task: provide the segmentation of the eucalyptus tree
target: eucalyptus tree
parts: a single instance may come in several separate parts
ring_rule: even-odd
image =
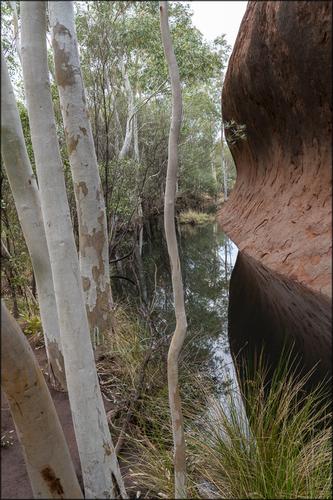
[[[83,497],[57,413],[46,383],[33,352],[18,324],[10,314],[2,300],[1,309],[1,384],[6,395],[19,439],[21,444],[34,498],[69,498],[78,499]]]
[[[181,87],[178,67],[170,34],[168,18],[168,3],[164,0],[160,5],[160,15],[161,35],[166,59],[168,64],[172,93],[172,112],[168,148],[168,162],[165,195],[164,212],[164,225],[172,275],[172,282],[176,320],[176,327],[173,334],[168,354],[168,380],[169,402],[171,415],[174,447],[174,454],[175,498],[186,498],[186,469],[184,428],[179,387],[179,355],[185,339],[187,324],[184,300],[184,292],[175,225],[175,204],[178,162],[178,146],[182,115],[182,100]]]
[[[157,16],[158,2],[77,2],[77,27],[83,73],[87,88],[87,99],[92,119],[95,144],[99,151],[98,156],[104,175],[103,182],[108,195],[108,205],[122,217],[120,210],[124,203],[118,203],[117,193],[121,190],[123,199],[133,210],[140,199],[142,203],[143,215],[148,215],[147,209],[157,210],[162,209],[167,158],[168,127],[166,110],[170,102],[170,87],[166,82],[168,73],[160,41],[159,21]],[[214,180],[215,162],[209,161],[216,139],[216,128],[220,122],[220,75],[225,62],[228,49],[219,43],[210,44],[204,41],[202,35],[192,24],[190,5],[175,2],[169,6],[170,24],[183,87],[184,101],[184,123],[181,134],[180,159],[180,170],[183,174],[180,183],[180,188],[186,192],[191,192],[194,184],[196,190],[214,192]],[[121,186],[128,184],[122,180],[131,168],[134,184],[132,191],[136,196],[129,196]],[[122,145],[126,158],[132,162],[118,161]],[[199,103],[201,107],[201,118],[198,111]],[[107,164],[108,176],[105,170]]]
[[[89,326],[84,301],[83,290],[74,238],[72,229],[63,173],[63,167],[59,151],[50,88],[46,41],[46,3],[37,1],[23,1],[21,5],[22,27],[22,60],[24,83],[34,153],[41,196],[41,204],[46,236],[50,257],[58,313],[68,389],[74,427],[80,458],[86,498],[113,498],[118,488],[123,497],[126,495],[108,426],[97,374],[89,332]]]
[[[110,280],[107,224],[105,206],[93,139],[86,102],[84,85],[82,77],[75,28],[73,6],[72,1],[49,1],[49,7],[56,80],[59,92],[60,102],[69,158],[73,179],[79,226],[79,245],[80,267],[86,306],[91,332],[103,337],[104,333],[111,328],[110,315],[112,308],[112,302]]]
[[[1,54],[2,77],[1,82],[1,152],[23,233],[30,255],[35,277],[48,361],[52,384],[56,381],[66,390],[65,371],[60,336],[58,316],[49,254],[41,209],[40,196],[35,176],[32,169],[27,151],[19,114],[5,59]]]

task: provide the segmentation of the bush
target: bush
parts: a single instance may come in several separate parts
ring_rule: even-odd
[[[191,225],[199,224],[203,224],[210,223],[214,222],[216,218],[215,214],[210,213],[210,214],[203,212],[199,212],[192,210],[186,210],[188,211],[181,212],[179,215],[179,220],[180,224],[193,224]]]

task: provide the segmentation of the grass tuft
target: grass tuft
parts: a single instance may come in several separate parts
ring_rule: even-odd
[[[181,361],[180,382],[185,428],[189,498],[289,498],[332,498],[331,483],[332,479],[331,430],[329,426],[331,415],[323,386],[309,393],[305,390],[308,385],[310,374],[300,380],[294,376],[295,368],[279,367],[269,385],[266,382],[266,371],[260,363],[256,365],[255,376],[247,374],[244,388],[247,416],[240,409],[240,397],[238,391],[229,388],[222,396],[216,389],[216,382],[199,363],[192,363],[195,356],[191,345],[191,356],[183,356]],[[154,338],[144,322],[131,313],[126,314],[120,306],[116,311],[116,332],[110,338],[109,354],[98,367],[103,393],[114,400],[112,432],[120,430],[132,400],[131,417],[126,428],[125,445],[120,453],[123,461],[127,462],[127,483],[134,494],[140,490],[140,498],[174,498],[173,463],[173,448],[166,375],[166,356],[169,339]],[[151,353],[147,363],[147,352]]]
[[[198,225],[203,224],[210,223],[214,222],[216,218],[215,214],[208,213],[195,211],[190,209],[179,214],[179,220],[180,224],[187,224]]]

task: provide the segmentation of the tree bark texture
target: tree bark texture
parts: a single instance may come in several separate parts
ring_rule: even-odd
[[[21,444],[26,465],[33,492],[34,498],[72,498],[78,499],[83,497],[75,472],[67,444],[50,394],[47,385],[29,344],[17,323],[2,302],[1,309],[1,374],[2,386],[7,397],[19,440]]]
[[[66,389],[65,371],[60,338],[60,333],[53,281],[40,201],[40,196],[36,180],[30,162],[26,148],[22,128],[14,94],[4,57],[1,55],[2,76],[1,81],[1,152],[23,233],[31,259],[35,277],[41,316],[51,379],[55,378],[62,388]]]
[[[112,307],[110,280],[108,242],[106,212],[90,122],[85,97],[85,91],[80,64],[74,20],[73,3],[69,1],[50,1],[49,5],[53,52],[54,56],[56,80],[59,92],[61,108],[70,163],[73,179],[79,226],[79,245],[80,267],[86,306],[91,333],[97,328],[100,335],[110,329],[110,314]]]
[[[178,67],[173,48],[168,21],[168,5],[166,1],[159,2],[160,10],[160,21],[161,33],[165,56],[167,61],[172,91],[172,112],[168,148],[168,161],[164,205],[164,225],[172,275],[172,281],[176,320],[176,327],[171,342],[168,354],[168,378],[169,400],[172,424],[174,447],[175,498],[186,498],[186,474],[185,443],[181,403],[178,380],[178,365],[179,355],[186,335],[187,323],[184,302],[184,293],[175,226],[175,200],[177,180],[178,158],[178,146],[182,115],[182,98]]]
[[[108,426],[97,375],[89,332],[89,328],[77,255],[72,228],[61,159],[57,140],[56,127],[51,98],[47,59],[46,38],[46,3],[37,1],[21,2],[22,27],[22,57],[24,82],[32,140],[36,163],[44,224],[51,263],[64,357],[68,390],[76,438],[81,464],[86,498],[115,498],[115,482],[123,497],[125,492]]]

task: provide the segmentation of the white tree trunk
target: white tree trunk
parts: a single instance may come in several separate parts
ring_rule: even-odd
[[[21,63],[21,56],[20,37],[19,30],[18,17],[16,3],[16,1],[9,1],[10,6],[13,11],[13,29],[15,42],[16,50],[20,61]]]
[[[224,186],[224,200],[225,202],[228,198],[227,180],[227,169],[226,162],[223,156],[223,152],[222,155],[222,170]]]
[[[182,115],[182,98],[178,67],[174,52],[169,29],[168,16],[168,5],[166,1],[159,2],[160,10],[160,22],[163,47],[168,66],[172,92],[172,112],[168,148],[168,160],[164,207],[164,222],[166,238],[172,274],[172,281],[176,320],[176,327],[171,342],[168,355],[168,378],[169,400],[172,422],[174,451],[175,498],[186,498],[186,470],[184,430],[178,379],[178,359],[186,335],[187,323],[184,302],[184,293],[175,226],[175,201],[177,180],[178,158],[178,146]]]
[[[116,156],[119,157],[120,149],[120,142],[119,138],[121,134],[121,125],[117,108],[116,103],[116,99],[114,93],[111,93],[112,104],[113,108],[114,116],[114,122],[115,140],[114,147]]]
[[[24,83],[33,145],[40,189],[42,210],[55,290],[69,396],[75,433],[80,457],[86,498],[114,498],[117,486],[122,495],[126,495],[109,430],[95,366],[84,299],[82,284],[72,228],[61,159],[56,134],[56,127],[52,103],[47,62],[46,37],[46,3],[38,1],[25,1],[21,3],[22,27],[22,56]]]
[[[131,86],[126,68],[123,60],[122,59],[120,67],[124,81],[124,84],[127,96],[128,104],[128,109],[126,127],[125,138],[121,149],[119,155],[119,159],[124,159],[127,155],[129,151],[131,145],[133,132],[133,123],[132,118],[133,120],[134,106],[134,100],[133,91]]]
[[[138,128],[137,117],[137,113],[135,113],[133,117],[133,123],[134,143],[134,158],[137,163],[141,162],[140,161],[139,147]]]
[[[44,378],[28,342],[16,321],[11,316],[3,302],[1,308],[1,384],[7,397],[19,440],[21,444],[26,465],[33,492],[34,498],[83,498],[65,438],[51,397]]]
[[[143,240],[143,215],[142,200],[139,183],[139,177],[140,169],[139,171],[140,165],[139,167],[140,162],[139,145],[138,129],[137,116],[137,112],[135,112],[134,117],[132,114],[133,120],[133,127],[134,149],[134,158],[137,165],[136,166],[137,171],[136,174],[136,187],[138,200],[137,201],[137,212],[139,229],[138,247],[139,245],[139,256],[143,255],[142,254]]]
[[[110,315],[112,307],[110,280],[107,223],[104,198],[100,179],[90,122],[86,105],[85,92],[80,65],[74,20],[73,3],[69,1],[49,1],[49,7],[56,80],[59,92],[61,108],[70,163],[73,179],[79,226],[79,245],[80,267],[86,306],[91,333],[97,328],[101,337],[110,327]]]
[[[227,180],[227,167],[226,162],[224,156],[224,138],[223,127],[223,123],[221,120],[221,163],[222,169],[223,183],[224,197],[224,201],[226,201],[228,197]]]
[[[49,365],[49,371],[52,383],[58,382],[66,390],[66,385],[64,364],[61,346],[59,324],[50,261],[40,203],[40,197],[36,181],[27,152],[16,102],[9,76],[5,59],[1,53],[1,66],[2,70],[1,87],[1,152],[23,233],[31,259],[35,277],[46,349]]]

